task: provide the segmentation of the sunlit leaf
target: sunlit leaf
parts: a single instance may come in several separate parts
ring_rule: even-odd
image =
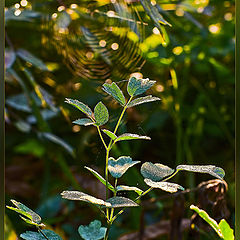
[[[11,200],[11,201],[16,207],[16,208],[8,206],[6,207],[9,208],[11,210],[12,210],[30,219],[30,224],[35,223],[33,224],[41,225],[41,217],[36,213],[32,210],[23,204],[14,200]]]
[[[149,96],[142,97],[135,99],[128,104],[127,106],[128,108],[131,107],[145,103],[156,101],[161,100],[161,99],[157,97],[153,97],[152,95],[147,95]]]
[[[110,95],[115,99],[122,105],[125,105],[126,101],[124,96],[121,90],[117,85],[115,82],[110,83],[112,84],[104,83],[103,86],[103,90]]]
[[[213,165],[178,165],[176,169],[180,171],[181,170],[193,172],[206,173],[207,173],[217,178],[222,179],[225,175],[225,173],[223,169],[219,167],[217,167]]]
[[[25,240],[46,240],[46,238],[47,237],[50,240],[62,240],[62,238],[54,232],[51,230],[47,230],[46,229],[42,230],[43,234],[41,234],[40,232],[26,231],[26,232],[21,234],[20,237]],[[47,236],[45,237],[44,236],[44,235]]]
[[[18,49],[16,52],[17,55],[21,58],[27,62],[31,63],[34,66],[40,69],[40,70],[47,71],[48,71],[48,69],[44,62],[26,50],[24,49]]]
[[[113,197],[105,201],[111,204],[111,208],[115,208],[130,207],[135,207],[139,206],[139,205],[130,199],[123,197]]]
[[[87,126],[92,125],[95,123],[93,122],[88,118],[81,118],[83,119],[78,119],[72,122],[74,123],[74,124]]]
[[[106,180],[98,173],[94,170],[90,168],[85,166],[85,168],[91,172],[98,180],[106,186]],[[115,192],[115,190],[113,186],[109,183],[108,184],[109,191],[110,190],[113,192]]]
[[[115,140],[117,137],[114,133],[106,129],[101,130],[113,140]]]
[[[177,184],[168,182],[156,182],[146,178],[145,177],[144,181],[147,185],[153,188],[158,188],[164,191],[166,191],[172,193],[177,192],[179,190],[183,190],[185,189],[181,186]]]
[[[115,139],[115,142],[129,140],[135,140],[139,139],[142,140],[140,139],[145,140],[151,140],[151,138],[147,136],[141,136],[136,134],[126,133],[124,134],[123,134],[119,136]]]
[[[157,82],[147,79],[138,79],[134,77],[131,77],[129,81],[127,86],[127,90],[130,96],[136,96],[141,94],[145,92],[150,88]]]
[[[193,205],[191,205],[190,208],[191,209],[198,213],[198,215],[206,221],[216,232],[222,239],[223,237],[223,236],[220,228],[217,222],[212,218],[208,215],[208,213],[203,210],[202,210],[197,207]]]
[[[107,122],[109,118],[109,114],[107,109],[105,105],[101,102],[100,102],[95,106],[94,111],[94,116],[96,121],[96,125],[99,126],[103,125]]]
[[[97,220],[93,220],[89,225],[90,226],[85,226],[81,225],[79,226],[78,231],[81,237],[85,240],[99,240],[103,238],[104,238],[107,229],[105,227],[101,227],[101,222]]]
[[[140,163],[140,161],[132,161],[132,158],[128,156],[121,156],[116,160],[112,157],[109,158],[108,163],[108,169],[111,175],[115,178],[119,178],[131,167],[138,163]]]
[[[111,204],[101,199],[99,199],[89,195],[82,192],[76,191],[63,191],[61,194],[62,198],[70,200],[73,200],[82,201],[98,205],[102,206],[111,207]]]
[[[143,191],[140,189],[136,187],[122,185],[118,185],[120,186],[117,186],[116,190],[119,191],[134,191],[139,195],[141,195]]]
[[[66,101],[65,102],[74,106],[78,109],[84,113],[89,116],[93,116],[91,115],[93,114],[91,109],[88,106],[81,102],[80,101],[67,98],[66,97]]]
[[[233,229],[231,229],[229,225],[225,219],[222,219],[219,224],[219,227],[222,233],[224,240],[234,240],[234,236]]]
[[[146,162],[142,165],[141,169],[141,173],[144,178],[149,179],[155,182],[159,182],[160,181],[164,178],[171,175],[176,170],[169,168],[169,167],[158,163],[154,164],[150,162]]]

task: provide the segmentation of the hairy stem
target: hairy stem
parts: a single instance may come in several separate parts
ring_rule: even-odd
[[[107,229],[106,233],[104,237],[104,240],[107,240],[108,238],[109,233],[111,225],[113,224],[111,223],[109,223],[107,227]]]
[[[108,198],[108,166],[109,152],[110,151],[107,147],[106,152],[106,157],[105,172],[106,187],[106,201]],[[109,218],[109,210],[110,209],[106,208],[106,214],[108,220]]]
[[[115,187],[114,197],[116,197],[117,193],[117,189],[116,191],[117,185],[117,179],[116,177],[115,182],[114,188]],[[114,212],[114,208],[111,208],[110,221],[112,220]]]

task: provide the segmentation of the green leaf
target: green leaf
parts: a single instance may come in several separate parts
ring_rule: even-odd
[[[118,185],[120,186],[117,186],[116,190],[119,191],[134,191],[139,195],[140,195],[144,192],[142,190],[136,187],[122,185]]]
[[[121,156],[116,160],[112,157],[109,158],[108,163],[108,169],[111,175],[115,178],[119,178],[131,167],[140,162],[141,161],[132,161],[132,158],[128,156]]]
[[[26,232],[21,234],[20,237],[25,240],[46,240],[46,238],[41,233],[37,232],[30,231],[26,231]],[[62,240],[62,238],[54,232],[50,230],[42,230],[42,231],[46,237],[50,240]]]
[[[219,227],[222,233],[224,240],[234,240],[234,236],[233,229],[231,229],[229,225],[226,221],[225,219],[222,219],[219,224]]]
[[[131,107],[145,103],[156,101],[161,100],[161,99],[157,97],[153,97],[152,95],[148,95],[148,96],[138,98],[130,102],[127,106],[128,108]]]
[[[222,239],[223,237],[223,236],[220,228],[217,222],[207,214],[208,213],[204,211],[193,205],[191,205],[190,208],[191,209],[197,212],[197,214],[207,222],[216,232]]]
[[[123,134],[119,136],[115,139],[115,143],[119,141],[132,140],[138,139],[151,140],[151,138],[147,136],[140,136],[136,134],[126,133],[124,134]]]
[[[114,133],[108,130],[105,129],[101,130],[113,140],[115,140],[117,137]]]
[[[122,105],[124,106],[126,102],[125,98],[122,92],[115,82],[110,83],[112,84],[104,83],[103,86],[103,90],[110,95]]]
[[[166,177],[169,176],[174,173],[175,170],[170,168],[167,166],[160,164],[154,164],[150,162],[146,162],[142,165],[141,169],[141,173],[143,177],[151,180],[155,182],[159,182],[160,181]]]
[[[175,168],[179,171],[181,170],[193,172],[206,173],[207,173],[217,178],[222,179],[225,175],[225,173],[223,169],[219,167],[217,167],[213,165],[180,165]]]
[[[143,93],[153,86],[156,82],[157,81],[152,81],[148,79],[138,79],[134,77],[131,77],[128,83],[127,90],[130,96],[135,96],[139,95]]]
[[[88,118],[81,118],[83,119],[78,119],[72,122],[74,123],[74,124],[87,126],[92,125],[95,123],[93,122]]]
[[[73,147],[66,142],[64,140],[57,136],[51,133],[47,132],[43,132],[38,135],[42,136],[52,142],[62,147],[73,157],[75,157],[76,156]]]
[[[85,168],[91,172],[98,180],[106,186],[106,180],[98,173],[94,170],[90,168],[85,166],[84,168]],[[113,192],[115,192],[115,188],[109,183],[108,184],[109,191],[110,190]]]
[[[95,106],[94,111],[94,116],[96,121],[96,125],[99,126],[103,125],[107,122],[109,118],[109,114],[107,109],[105,105],[101,102],[100,102]]]
[[[88,106],[81,102],[77,100],[66,98],[65,102],[74,106],[81,111],[90,117],[91,117],[93,113],[92,112],[92,111]]]
[[[30,219],[32,223],[39,225],[41,225],[41,217],[36,213],[32,210],[23,204],[14,200],[11,200],[11,201],[16,207],[16,208],[8,206],[6,207],[9,208],[11,210],[12,210]]]
[[[79,226],[78,231],[81,237],[85,240],[99,240],[103,238],[104,238],[107,229],[105,227],[101,227],[101,222],[97,220],[93,220],[89,225],[90,226],[85,226],[81,225]]]
[[[5,51],[5,65],[6,69],[11,68],[14,63],[16,59],[16,55],[14,51],[12,49],[8,48],[6,48]]]
[[[144,182],[149,186],[154,188],[158,188],[164,191],[166,191],[172,193],[177,192],[179,190],[183,190],[185,189],[181,186],[177,184],[168,182],[156,182],[146,178],[145,180],[144,178]]]
[[[70,16],[66,11],[63,11],[59,13],[58,14],[56,21],[56,24],[58,28],[62,28],[64,29],[68,28],[69,24],[70,26],[71,20],[72,20]]]
[[[18,49],[16,52],[17,55],[21,58],[27,62],[31,63],[33,65],[41,70],[45,71],[49,71],[48,70],[47,66],[43,63],[43,61],[36,57],[26,50],[24,49]]]
[[[111,208],[115,208],[130,207],[135,207],[139,206],[139,205],[130,199],[123,197],[113,197],[105,201],[111,204]]]
[[[111,204],[101,199],[99,199],[89,195],[82,192],[76,191],[63,191],[61,194],[62,198],[70,200],[75,200],[82,201],[90,203],[97,205],[109,207],[111,207]]]

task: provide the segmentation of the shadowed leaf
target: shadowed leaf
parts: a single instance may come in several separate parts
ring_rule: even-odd
[[[24,49],[18,49],[16,52],[17,55],[21,58],[27,62],[31,63],[33,65],[41,70],[46,71],[48,71],[48,69],[46,65],[42,62],[43,61],[31,54],[31,53]]]
[[[135,207],[139,206],[139,205],[130,199],[123,197],[113,197],[105,201],[111,204],[111,208],[115,208],[130,207]]]
[[[74,124],[87,126],[92,125],[95,123],[90,120],[91,119],[85,118],[81,118],[83,119],[78,119],[72,122],[74,123]]]
[[[94,220],[87,226],[80,225],[78,229],[78,231],[81,237],[85,240],[99,240],[103,238],[104,238],[107,229],[105,227],[101,227],[101,222],[97,220]]]
[[[160,181],[164,178],[173,174],[174,170],[175,169],[172,169],[167,166],[160,164],[154,164],[150,162],[146,162],[142,165],[141,169],[141,173],[143,177],[151,180],[155,182],[159,182]]]
[[[37,232],[30,231],[26,231],[26,232],[21,234],[20,237],[25,240],[46,240],[46,239],[41,233]],[[45,230],[46,229],[42,230],[42,231],[46,237],[50,240],[62,240],[62,238],[54,232],[50,230]]]
[[[141,161],[132,161],[132,158],[128,156],[121,156],[116,160],[112,157],[109,158],[108,167],[108,169],[111,175],[115,178],[119,178],[131,167],[140,162]]]
[[[98,180],[106,186],[106,180],[98,173],[94,170],[90,168],[85,166],[85,168],[91,172]],[[113,186],[109,183],[108,184],[109,191],[110,190],[113,192],[115,192],[115,190]]]

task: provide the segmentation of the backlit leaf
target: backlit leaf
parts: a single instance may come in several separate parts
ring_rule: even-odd
[[[229,225],[225,219],[222,219],[219,224],[219,227],[222,233],[224,240],[234,240],[234,236],[233,229],[231,229]]]
[[[179,190],[183,190],[185,189],[181,186],[177,184],[168,182],[156,182],[146,178],[145,180],[144,178],[144,182],[149,186],[154,188],[158,188],[164,191],[166,191],[172,193],[177,192]]]
[[[103,90],[110,95],[115,99],[122,105],[125,105],[126,101],[124,96],[122,92],[115,82],[110,83],[112,84],[104,83],[103,86]]]
[[[146,162],[142,165],[141,169],[141,173],[143,177],[151,180],[155,182],[159,182],[160,181],[164,178],[171,175],[175,170],[170,168],[167,166],[160,164],[154,164],[150,162]]]
[[[156,83],[156,81],[152,81],[148,79],[138,79],[134,77],[131,77],[129,81],[127,86],[127,90],[130,96],[136,96],[141,94],[145,92],[150,88]]]
[[[16,208],[8,206],[6,207],[8,208],[18,213],[19,213],[28,218],[32,221],[31,222],[35,223],[39,225],[41,224],[41,217],[36,213],[32,210],[23,204],[14,200],[11,200],[11,201],[16,207]]]
[[[225,175],[225,173],[223,169],[219,167],[217,167],[213,165],[178,165],[176,169],[180,171],[181,170],[193,172],[206,173],[207,173],[217,178],[222,179]]]
[[[161,100],[161,99],[157,97],[153,97],[152,95],[148,95],[150,96],[141,97],[134,100],[130,102],[127,106],[128,108],[131,107],[145,103],[156,101]]]
[[[112,157],[109,158],[108,165],[108,169],[111,175],[115,178],[119,178],[131,167],[140,162],[141,161],[132,161],[132,158],[128,156],[121,156],[116,160]]]
[[[98,180],[106,186],[106,180],[98,173],[94,170],[90,168],[85,166],[85,168],[91,172]],[[115,192],[115,190],[113,186],[109,183],[108,184],[109,191],[110,190],[113,192]]]
[[[151,140],[151,138],[147,136],[141,136],[136,134],[126,133],[124,134],[123,134],[119,136],[115,139],[115,142],[129,140],[141,139],[146,140]]]
[[[89,116],[92,116],[92,111],[88,106],[81,102],[77,100],[66,98],[65,102],[74,106],[78,109],[84,113]]]
[[[101,222],[97,220],[93,220],[89,225],[90,226],[85,226],[81,225],[79,226],[78,231],[81,237],[85,240],[99,240],[103,238],[104,238],[107,229],[105,227],[101,227]]]
[[[216,232],[222,239],[223,237],[223,236],[221,232],[221,230],[217,222],[212,218],[208,215],[208,213],[203,210],[202,210],[197,207],[193,205],[191,205],[190,208],[191,209],[198,213],[198,215],[206,221]]]
[[[134,191],[139,195],[141,195],[143,191],[140,189],[136,187],[121,185],[120,185],[116,187],[117,191]]]
[[[74,123],[74,124],[87,126],[92,125],[95,123],[93,122],[88,118],[81,118],[83,119],[78,119],[72,122]]]
[[[106,129],[101,130],[113,140],[115,140],[117,137],[114,133]]]
[[[107,109],[105,105],[101,102],[100,102],[95,106],[94,111],[94,116],[96,121],[96,125],[99,126],[103,125],[107,122],[109,118],[109,114]]]
[[[111,204],[111,208],[115,208],[130,207],[135,207],[139,206],[139,205],[130,199],[123,197],[113,197],[105,201]]]
[[[101,199],[99,199],[89,195],[82,192],[76,191],[64,191],[61,193],[62,197],[62,198],[70,200],[75,200],[82,201],[98,205],[102,206],[111,207],[111,204]]]

